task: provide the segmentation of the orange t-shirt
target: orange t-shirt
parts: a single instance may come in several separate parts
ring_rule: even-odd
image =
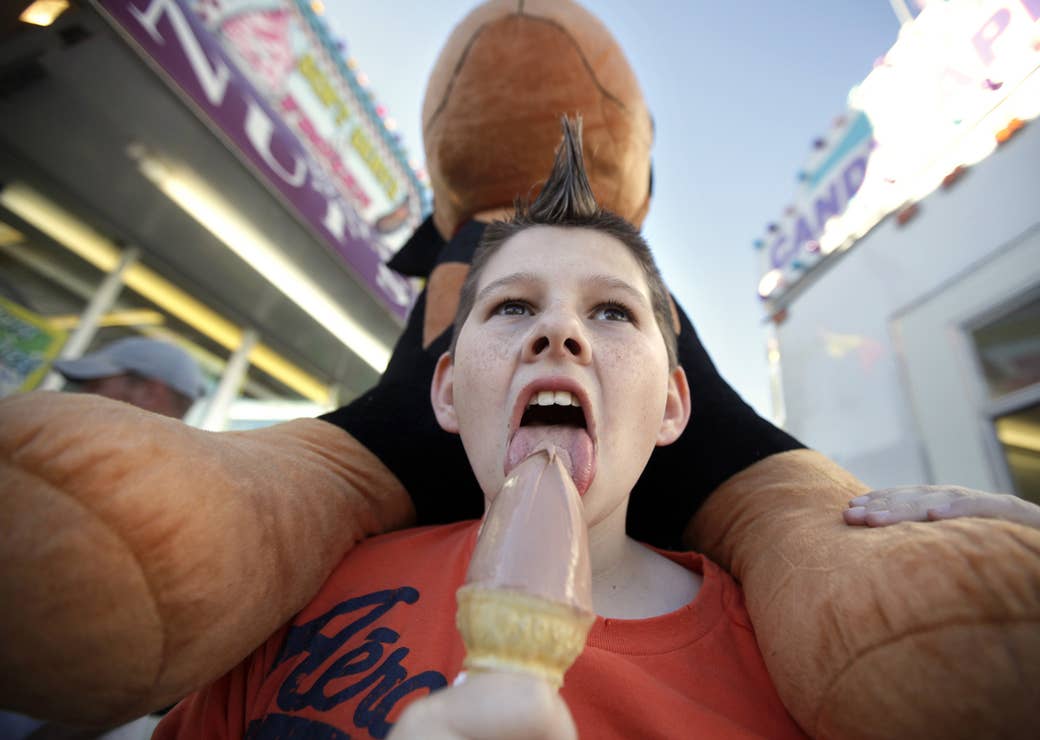
[[[454,625],[456,591],[463,581],[476,537],[477,521],[408,530],[363,541],[351,551],[305,609],[224,677],[181,702],[158,726],[155,740],[210,738],[384,738],[407,704],[451,683],[460,670],[465,651]],[[662,616],[639,620],[595,619],[586,648],[566,675],[562,694],[574,716],[580,736],[588,739],[765,737],[777,740],[805,737],[783,707],[767,673],[744,606],[742,592],[730,576],[701,555],[690,553],[661,553],[704,577],[699,593],[689,605]]]

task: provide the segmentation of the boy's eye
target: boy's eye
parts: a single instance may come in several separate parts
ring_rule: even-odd
[[[508,299],[496,305],[492,312],[493,315],[512,316],[521,316],[530,314],[531,310],[528,304],[523,301],[512,299]]]
[[[599,320],[628,322],[632,321],[631,312],[624,306],[618,303],[610,302],[599,306],[593,311],[592,318]]]

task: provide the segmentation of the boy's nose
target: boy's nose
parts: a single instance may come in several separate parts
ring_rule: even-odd
[[[546,312],[526,340],[524,348],[524,360],[529,361],[556,357],[576,360],[583,364],[591,358],[591,348],[580,323],[575,317],[558,312]]]

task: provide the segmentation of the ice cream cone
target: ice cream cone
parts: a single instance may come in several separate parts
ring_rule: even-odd
[[[529,673],[542,678],[557,688],[562,686],[564,674],[583,650],[588,632],[594,620],[594,614],[567,605],[517,591],[470,584],[459,589],[457,593],[458,606],[456,623],[466,648],[464,667],[467,671],[500,670]]]
[[[478,536],[465,583],[457,592],[457,625],[467,652],[463,665],[467,671],[514,671],[538,676],[559,689],[565,673],[581,653],[595,616],[592,609],[587,534],[579,495],[554,445],[536,450],[511,472],[485,517]]]

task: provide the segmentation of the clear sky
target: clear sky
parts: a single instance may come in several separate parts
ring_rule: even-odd
[[[873,64],[896,40],[899,23],[887,0],[588,0],[583,4],[601,19],[620,42],[637,74],[655,121],[654,197],[644,229],[666,280],[686,310],[722,374],[762,415],[771,416],[762,313],[756,293],[759,269],[752,243],[795,197],[797,172],[809,154],[813,139],[828,132],[834,118],[844,112],[848,90],[867,76]],[[422,162],[421,105],[429,72],[449,32],[478,3],[474,0],[326,0],[326,20],[368,76],[375,96],[398,122],[408,153]]]

